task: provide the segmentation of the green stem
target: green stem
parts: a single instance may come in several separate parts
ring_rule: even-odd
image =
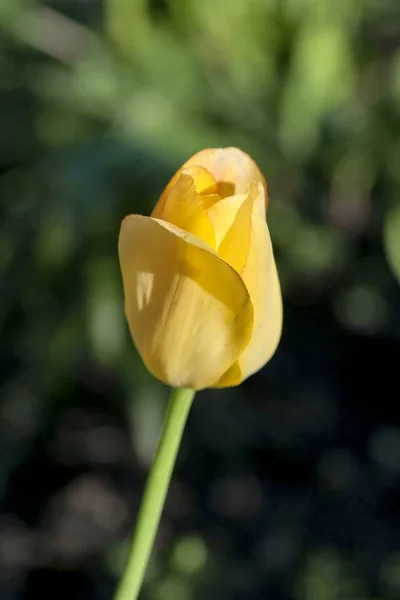
[[[127,564],[115,596],[113,600],[137,600],[146,570],[156,532],[158,527],[167,492],[187,417],[195,394],[194,389],[172,389],[162,434],[148,479],[138,516],[132,544]]]

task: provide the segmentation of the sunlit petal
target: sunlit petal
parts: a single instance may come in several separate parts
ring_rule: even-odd
[[[259,194],[253,204],[251,216],[251,233],[246,260],[241,272],[241,276],[248,290],[252,301],[254,312],[254,324],[251,341],[240,357],[237,364],[232,366],[220,381],[217,387],[223,387],[237,384],[240,379],[244,379],[264,366],[274,353],[281,337],[283,312],[280,286],[269,231],[265,220],[263,195]]]
[[[247,289],[239,274],[196,237],[171,224],[153,218],[131,215],[122,222],[119,243],[119,253],[125,292],[125,310],[133,339],[147,367],[158,379],[172,386],[199,389],[213,386],[238,359],[250,342],[253,326],[253,310]]]

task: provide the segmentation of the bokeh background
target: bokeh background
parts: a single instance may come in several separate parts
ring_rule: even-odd
[[[285,322],[282,343],[271,363],[235,390],[200,392],[190,416],[142,599],[146,600],[398,600],[400,596],[400,415],[399,404],[400,312],[400,6],[396,0],[3,0],[0,4],[0,436],[0,600],[66,599],[109,600],[122,570],[137,509],[162,422],[168,390],[147,374],[130,340],[124,318],[122,288],[116,249],[120,220],[130,212],[149,213],[170,176],[190,155],[204,147],[236,145],[251,153],[267,176],[270,196],[269,220],[284,294]]]

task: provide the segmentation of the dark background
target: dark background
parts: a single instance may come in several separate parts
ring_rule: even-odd
[[[400,425],[399,394],[400,344],[400,6],[397,0],[77,0],[2,0],[0,7],[0,454],[0,600],[66,599],[110,600],[124,563],[137,508],[162,422],[168,390],[147,374],[127,333],[116,247],[120,220],[130,212],[149,213],[170,176],[190,155],[204,147],[236,145],[253,155],[267,177],[270,197],[269,221],[284,293],[285,319],[282,343],[270,364],[236,389],[199,392],[191,413],[143,595],[146,600],[389,600],[400,599]]]

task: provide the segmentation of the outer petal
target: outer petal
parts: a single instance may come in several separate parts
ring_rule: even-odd
[[[239,359],[221,379],[216,387],[222,387],[236,385],[241,381],[260,369],[272,356],[275,351],[281,336],[283,311],[280,287],[269,231],[265,219],[263,194],[261,192],[253,203],[251,211],[251,227],[248,252],[244,265],[241,271],[241,276],[249,292],[254,311],[254,326],[251,340]],[[236,238],[235,228],[242,224],[245,228],[247,220],[246,215],[238,211],[236,218],[225,238],[223,243],[229,244],[229,237]],[[242,204],[240,211],[244,211],[247,201]]]
[[[196,237],[169,223],[148,217],[132,215],[123,220],[119,241],[119,252],[125,295],[125,310],[133,339],[149,371],[162,381],[172,386],[199,389],[213,386],[241,355],[250,341],[253,324],[253,310],[247,289],[239,275]]]

